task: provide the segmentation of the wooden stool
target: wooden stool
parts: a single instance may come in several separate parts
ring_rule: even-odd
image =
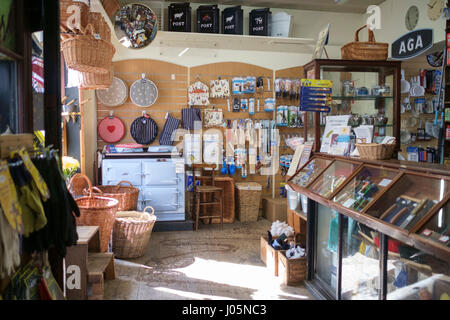
[[[223,227],[223,218],[224,220],[222,197],[223,189],[215,186],[215,172],[217,165],[215,164],[192,164],[193,170],[200,169],[202,172],[202,176],[198,177],[194,174],[194,207],[195,225],[195,229],[197,232],[199,223],[200,213],[200,207],[209,205],[213,206],[218,204],[220,208],[220,212],[216,215],[201,216],[201,218],[209,218],[211,223],[212,218],[220,218],[222,229]],[[212,194],[213,198],[211,202],[202,202],[201,196],[205,194]],[[203,176],[203,170],[206,168],[212,169],[210,176]],[[202,180],[211,181],[211,185],[201,185]],[[197,180],[201,181],[198,187],[197,185]],[[215,198],[217,194],[219,197]]]

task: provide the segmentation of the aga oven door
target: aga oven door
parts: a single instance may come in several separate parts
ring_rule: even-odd
[[[184,202],[184,197],[177,186],[169,187],[146,187],[142,188],[142,207],[149,206],[155,208],[155,213],[159,221],[178,220],[184,220],[185,216],[184,209],[182,202]]]
[[[143,185],[148,186],[174,186],[178,184],[181,178],[179,173],[177,175],[177,168],[176,163],[171,159],[150,159],[143,161]]]
[[[142,182],[141,179],[142,172],[141,171],[141,161],[125,159],[104,159],[102,165],[102,185],[115,185],[122,181],[129,181],[134,186],[140,186]]]

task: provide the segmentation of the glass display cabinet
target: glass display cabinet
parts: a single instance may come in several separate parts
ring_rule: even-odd
[[[297,185],[302,187],[306,187],[315,180],[315,178],[323,172],[334,160],[317,157],[313,157],[309,162],[305,164],[295,176],[293,182]]]
[[[429,172],[424,169],[413,169],[388,163],[361,160],[349,161],[324,155],[313,158],[292,177],[288,180],[288,184],[296,191],[308,198],[307,204],[302,202],[303,211],[307,213],[307,246],[308,268],[306,286],[318,299],[370,300],[375,299],[439,299],[450,295],[450,175]],[[311,171],[311,167],[318,167],[319,162],[322,166],[313,181],[302,183],[306,173]]]
[[[309,125],[309,130],[314,132],[314,141],[320,141],[325,125],[325,117],[329,115],[352,115],[349,125],[356,127],[360,125],[374,125],[374,136],[394,136],[397,140],[397,150],[400,146],[400,113],[401,95],[400,91],[401,71],[401,61],[367,61],[323,59],[316,59],[304,66],[306,77],[310,79],[333,80],[333,103],[330,113],[314,113],[314,120]],[[320,143],[315,143],[315,152],[320,151]]]

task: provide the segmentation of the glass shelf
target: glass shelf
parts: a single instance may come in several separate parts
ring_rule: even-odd
[[[418,233],[422,238],[429,239],[441,245],[446,247],[450,247],[450,202],[447,202],[447,204],[435,214],[425,226],[420,229]]]
[[[401,229],[409,231],[446,195],[450,188],[450,184],[447,180],[416,174],[406,173],[390,187],[389,192],[384,193],[378,200],[366,210],[366,213]]]
[[[362,212],[373,200],[381,192],[391,184],[394,178],[398,175],[397,171],[369,166],[365,165],[357,175],[334,197],[333,201],[339,203],[345,207],[358,212]]]
[[[298,185],[298,186],[305,187],[309,185],[323,170],[331,164],[332,160],[328,159],[317,158],[313,158],[308,164],[304,166],[300,172],[292,178],[292,182]]]
[[[346,180],[359,166],[361,164],[339,160],[335,160],[322,174],[318,177],[310,188],[313,192],[327,198],[331,197],[333,194]]]

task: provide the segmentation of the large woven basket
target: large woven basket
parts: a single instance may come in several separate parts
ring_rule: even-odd
[[[83,90],[88,90],[107,89],[111,86],[113,79],[113,73],[112,69],[107,73],[102,73],[80,72],[78,74],[79,84],[79,88]]]
[[[111,31],[109,26],[103,17],[101,13],[97,12],[90,12],[89,14],[89,18],[88,23],[92,25],[94,29],[94,33],[99,35],[101,39],[107,41],[107,42],[111,42]]]
[[[306,257],[299,258],[295,259],[287,259],[285,251],[280,251],[278,254],[278,274],[284,284],[289,286],[294,285],[300,283],[306,279],[307,265],[307,261]]]
[[[94,33],[92,25],[88,24],[88,25],[81,35],[74,35],[61,42],[61,49],[64,55],[65,62],[69,68],[82,72],[101,73],[106,73],[110,71],[115,50],[114,46],[110,42],[100,39],[96,39],[93,34]]]
[[[68,29],[75,33],[79,33],[87,27],[90,9],[88,5],[83,2],[78,1],[64,0],[60,0],[60,25],[67,29]],[[67,21],[74,15],[74,11],[69,9],[72,5],[75,10],[80,9],[80,24],[78,27],[74,25],[75,28],[69,28]],[[76,22],[72,20],[72,24],[76,24]]]
[[[341,53],[342,59],[347,60],[372,60],[383,61],[387,60],[388,56],[388,51],[389,43],[377,43],[374,35],[373,31],[368,28],[369,36],[369,42],[359,42],[359,32],[369,26],[365,25],[356,31],[355,37],[355,41],[344,45],[341,49]]]
[[[396,145],[395,143],[391,144],[384,144],[369,143],[365,144],[356,144],[361,159],[376,160],[386,160],[391,159]]]
[[[109,17],[113,20],[113,18],[117,12],[120,8],[120,4],[118,0],[101,0],[101,2],[103,6],[105,11]]]
[[[92,187],[92,191],[88,188],[84,189],[83,192],[84,195],[89,195],[91,192],[100,194],[100,196],[105,197],[117,199],[119,202],[118,211],[124,211],[135,210],[137,209],[137,205],[139,193],[139,189],[134,187],[129,181],[121,181],[116,185],[105,185]],[[126,183],[130,186],[122,186],[121,183]]]
[[[95,196],[92,190],[92,186],[90,180],[85,175],[77,174],[73,177],[79,175],[86,179],[89,185],[90,195],[78,198],[75,200],[80,210],[80,217],[76,217],[76,224],[80,226],[99,226],[100,242],[100,246],[101,252],[107,252],[109,241],[110,241],[115,219],[115,215],[118,209],[119,201],[112,198]]]
[[[252,183],[236,183],[235,186],[236,195],[235,199],[236,203],[236,210],[238,217],[239,221],[244,222],[256,222],[258,218],[259,210],[261,199],[262,187],[260,184],[251,182]]]
[[[113,236],[112,249],[116,257],[121,258],[136,258],[144,255],[150,239],[152,230],[156,221],[156,217],[154,214],[154,209],[149,206],[144,208],[143,212],[133,211],[125,211],[117,212],[113,230]],[[153,212],[150,214],[145,212],[149,207]]]

